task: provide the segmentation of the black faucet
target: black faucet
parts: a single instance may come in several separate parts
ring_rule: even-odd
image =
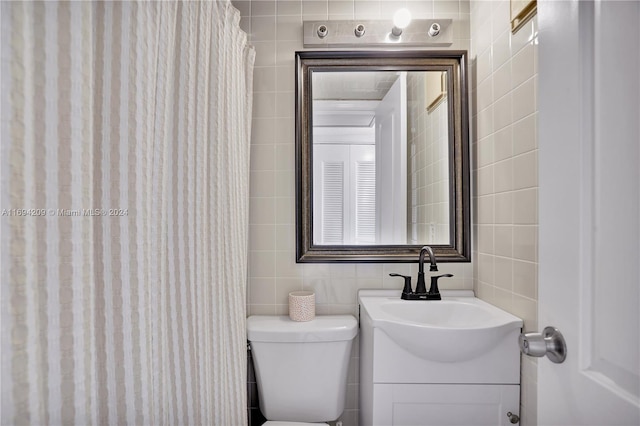
[[[421,294],[426,294],[426,291],[424,275],[424,258],[425,252],[429,254],[430,262],[430,271],[438,271],[435,257],[431,247],[427,246],[423,246],[420,251],[419,258],[419,268],[416,289],[416,293]]]
[[[431,277],[431,285],[429,290],[427,293],[424,277],[424,253],[427,252],[430,258],[430,271],[438,271],[435,257],[432,250],[429,246],[425,246],[420,250],[418,280],[415,293],[412,291],[411,282],[411,277],[402,275],[395,273],[389,273],[390,276],[404,277],[404,287],[402,292],[401,299],[406,300],[441,300],[441,296],[438,287],[437,280],[442,277],[453,277],[453,274],[445,274]]]

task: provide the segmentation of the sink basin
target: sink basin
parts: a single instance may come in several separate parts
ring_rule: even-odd
[[[407,304],[396,301],[390,301],[387,303],[381,304],[380,309],[391,317],[393,317],[400,321],[405,321],[409,323],[421,324],[436,327],[443,327],[455,329],[460,328],[475,328],[482,327],[487,323],[492,321],[492,312],[484,306],[460,300],[445,300],[447,299],[433,303],[428,302],[428,307],[425,301]]]
[[[359,298],[361,308],[370,316],[373,327],[379,329],[388,335],[395,343],[414,355],[424,359],[445,363],[465,361],[484,355],[498,345],[511,331],[522,328],[522,320],[498,308],[472,296],[472,292],[454,293],[458,296],[449,296],[443,291],[443,301],[408,301],[395,297],[366,296],[363,292]]]

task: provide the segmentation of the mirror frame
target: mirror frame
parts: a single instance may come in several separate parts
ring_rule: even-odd
[[[449,153],[450,195],[450,245],[431,245],[438,262],[471,262],[469,126],[467,67],[467,52],[451,50],[445,51],[386,51],[299,51],[295,53],[296,70],[295,81],[295,132],[296,182],[296,263],[367,262],[382,263],[405,262],[417,262],[422,245],[317,245],[313,244],[312,129],[312,71],[447,71],[447,83],[449,116],[454,118],[449,121]]]

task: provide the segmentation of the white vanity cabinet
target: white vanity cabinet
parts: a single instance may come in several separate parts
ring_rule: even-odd
[[[440,360],[436,361],[415,355],[411,349],[397,343],[401,339],[389,337],[391,328],[385,328],[384,322],[377,318],[380,311],[371,307],[369,311],[360,293],[360,425],[465,425],[510,425],[519,416],[520,372],[520,356],[517,341],[521,326],[521,322],[504,329],[499,341],[493,342],[485,351],[467,359],[460,359],[450,362]],[[428,304],[438,301],[419,301],[428,309]]]

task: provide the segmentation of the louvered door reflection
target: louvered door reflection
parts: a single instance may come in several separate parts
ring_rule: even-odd
[[[354,165],[355,171],[355,234],[354,236],[355,244],[375,244],[376,240],[376,186],[375,188],[376,178],[375,161],[356,161]]]
[[[344,240],[344,218],[345,220],[344,207],[345,180],[344,176],[345,162],[341,161],[333,162],[328,161],[322,163],[322,206],[321,210],[322,236],[322,244],[343,244]]]
[[[314,244],[331,245],[375,244],[376,235],[375,160],[374,162],[375,150],[373,145],[338,145],[325,144],[314,147]]]

